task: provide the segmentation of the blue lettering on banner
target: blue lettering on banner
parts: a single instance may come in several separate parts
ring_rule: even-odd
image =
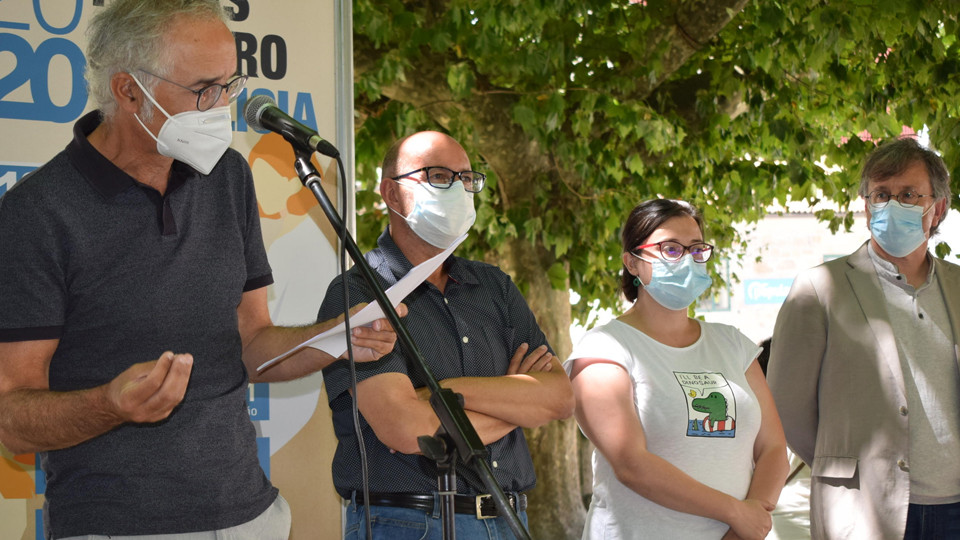
[[[42,509],[36,509],[34,513],[35,523],[35,534],[36,540],[45,540],[45,535],[43,521]]]
[[[40,466],[41,461],[40,454],[35,454],[35,492],[37,495],[41,495],[45,494],[46,485],[46,481],[45,474],[43,470]]]
[[[247,100],[260,95],[268,96],[276,103],[277,107],[299,122],[312,129],[317,131],[317,120],[311,92],[297,92],[294,99],[294,105],[292,113],[290,107],[290,95],[288,91],[280,90],[275,94],[270,90],[262,88],[254,89],[248,93],[249,89],[245,88],[237,98],[237,119],[234,123],[234,130],[238,132],[245,132],[250,130],[243,113]],[[264,135],[268,130],[253,130]]]
[[[82,113],[87,101],[87,92],[83,75],[86,64],[85,58],[79,47],[73,42],[63,38],[52,38],[42,42],[34,51],[27,40],[14,34],[2,33],[0,37],[0,52],[12,52],[15,58],[15,66],[11,72],[0,78],[0,117],[5,118],[63,123],[72,122]],[[50,92],[50,84],[48,78],[50,64],[55,56],[63,56],[69,61],[71,72],[70,99],[65,105],[58,105],[53,102]],[[14,101],[7,99],[8,95],[15,90],[29,83],[32,101],[28,102]]]
[[[254,383],[248,385],[248,412],[251,420],[259,421],[262,420],[269,420],[270,416],[269,383]]]
[[[52,34],[61,35],[67,34],[73,31],[78,26],[82,12],[82,0],[75,0],[74,13],[71,21],[65,27],[59,28],[53,26],[48,23],[45,18],[40,4],[40,0],[33,0],[34,12],[38,22],[43,29]],[[63,1],[55,3],[58,8],[62,8]]]
[[[26,22],[14,21],[0,21],[0,28],[18,30],[30,30],[30,24]],[[19,11],[17,14],[20,15]]]
[[[20,23],[5,21],[0,21],[0,28],[6,29],[21,30],[29,30],[30,26],[28,23]]]
[[[5,52],[13,54],[14,64],[10,71],[0,77],[0,118],[68,123],[77,119],[86,107],[88,95],[83,75],[86,65],[86,59],[81,49],[74,41],[61,37],[51,37],[39,43],[35,49],[24,37],[13,33],[0,33],[0,54]],[[69,20],[62,26],[50,23],[39,0],[33,0],[33,15],[38,25],[46,32],[55,36],[68,34],[77,28],[83,11],[83,0],[75,0]],[[50,73],[54,58],[64,57],[69,65],[70,82],[65,86],[69,91],[69,100],[64,104],[54,103],[51,93]],[[0,21],[0,29],[30,31],[31,23],[21,21]],[[8,97],[13,91],[29,87],[29,100],[19,101]],[[54,10],[63,10],[64,2],[48,2],[46,6],[55,5]]]
[[[0,162],[0,197],[18,181],[24,176],[35,169],[36,165],[28,165],[8,163],[4,163]]]
[[[7,118],[64,123],[72,122],[79,118],[87,104],[87,89],[83,76],[87,61],[78,45],[66,38],[52,37],[41,42],[35,49],[25,38],[16,34],[6,32],[0,34],[0,53],[12,53],[14,61],[13,68],[7,73],[0,77],[0,118]],[[33,15],[36,22],[44,31],[55,36],[62,36],[76,30],[80,23],[80,18],[83,13],[83,0],[73,0],[73,13],[65,12],[70,18],[63,26],[51,23],[44,11],[41,0],[33,0]],[[69,98],[66,104],[58,104],[53,102],[49,77],[54,57],[64,57],[69,65]],[[24,31],[30,30],[32,23],[24,21],[0,21],[0,28]],[[19,101],[9,98],[11,92],[23,88],[30,88],[30,97],[28,101]],[[55,6],[51,11],[64,11],[65,2],[47,2],[46,6]]]
[[[270,480],[270,441],[269,437],[257,437],[256,441],[258,458],[260,465],[263,470],[266,477]]]
[[[316,115],[314,109],[311,95],[307,93],[298,92],[295,103],[294,112],[290,115],[295,119],[316,131],[317,127]]]
[[[756,279],[756,280],[744,280],[745,300],[745,304],[780,304],[786,299],[793,281],[793,279]]]

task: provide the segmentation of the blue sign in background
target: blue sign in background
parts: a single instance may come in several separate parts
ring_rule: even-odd
[[[791,278],[784,279],[761,279],[745,280],[743,284],[744,288],[744,296],[746,304],[781,304],[785,300],[793,282]]]

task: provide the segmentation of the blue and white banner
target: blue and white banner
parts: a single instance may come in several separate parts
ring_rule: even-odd
[[[256,95],[270,95],[280,108],[327,139],[338,142],[343,155],[352,157],[352,132],[338,133],[338,126],[351,125],[352,109],[337,111],[336,103],[351,103],[352,81],[343,82],[337,42],[341,27],[338,0],[221,0],[236,39],[239,71],[251,77],[234,108],[234,147],[246,155],[254,172],[264,238],[276,282],[269,290],[269,308],[275,323],[302,324],[313,322],[328,282],[336,273],[336,238],[310,192],[302,187],[292,167],[292,150],[278,135],[253,132],[241,116],[245,101]],[[0,0],[0,129],[5,135],[0,151],[0,197],[31,170],[50,159],[70,142],[73,123],[91,108],[84,78],[86,25],[105,0]],[[340,538],[339,500],[332,488],[330,465],[335,444],[320,373],[293,383],[250,385],[248,409],[258,431],[261,464],[292,506],[295,538]],[[42,509],[45,480],[34,455],[14,455],[0,445],[0,539],[43,539]],[[327,193],[336,204],[336,167],[334,161],[317,161]]]

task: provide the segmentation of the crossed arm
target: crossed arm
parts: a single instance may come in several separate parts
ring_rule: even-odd
[[[0,442],[16,454],[48,451],[70,447],[100,435],[124,423],[157,422],[167,417],[184,397],[192,369],[193,357],[190,353],[176,354],[167,350],[157,359],[134,364],[106,384],[85,390],[58,392],[49,390],[49,367],[60,340],[58,339],[0,343]],[[289,380],[321,369],[336,359],[312,348],[296,354],[257,378],[256,366],[340,322],[331,321],[301,328],[281,328],[272,325],[267,308],[266,287],[244,293],[238,309],[239,330],[243,346],[243,360],[253,381]],[[355,328],[352,338],[357,361],[374,360],[393,349],[396,336],[385,320],[379,320],[370,328]],[[405,308],[401,306],[399,313],[405,315]]]
[[[556,358],[543,346],[528,353],[526,343],[516,351],[512,358],[506,375],[495,377],[464,377],[441,380],[440,385],[463,395],[466,414],[485,445],[497,441],[518,427],[537,427],[552,420],[566,418],[572,414],[573,402],[570,382]],[[427,389],[415,389],[405,373],[384,373],[364,380],[357,385],[357,401],[359,409],[376,434],[379,440],[391,449],[408,454],[419,453],[417,436],[434,434],[439,426],[439,421],[428,401]]]
[[[769,513],[774,507],[787,472],[785,445],[770,395],[762,379],[762,373],[755,361],[748,370],[747,377],[760,402],[762,414],[761,429],[754,446],[755,471],[746,499],[742,501],[697,481],[663,458],[648,451],[644,429],[635,409],[632,382],[624,367],[607,360],[583,358],[575,362],[571,375],[576,403],[576,418],[584,432],[611,464],[619,481],[643,497],[668,508],[717,520],[730,525],[729,538],[763,538],[772,525]],[[759,393],[755,387],[757,374],[763,387]]]

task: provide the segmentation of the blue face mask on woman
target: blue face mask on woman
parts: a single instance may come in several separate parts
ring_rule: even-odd
[[[698,263],[694,261],[692,255],[688,254],[677,261],[668,262],[658,258],[652,261],[640,258],[652,264],[652,275],[649,283],[642,286],[654,300],[667,309],[676,310],[687,308],[711,286],[712,278],[708,275],[705,263]]]
[[[926,241],[926,235],[923,229],[923,218],[927,211],[923,211],[921,206],[904,207],[897,201],[890,201],[880,208],[871,204],[871,210],[870,229],[873,237],[884,251],[894,257],[903,257],[913,252]]]

